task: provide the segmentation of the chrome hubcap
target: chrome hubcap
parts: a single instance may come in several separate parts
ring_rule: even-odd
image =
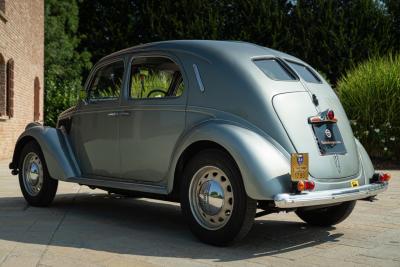
[[[224,226],[229,220],[233,209],[234,201],[232,186],[229,179],[222,170],[214,166],[206,166],[197,171],[193,177],[190,185],[189,194],[190,206],[193,214],[198,223],[203,227],[209,230],[217,230]]]
[[[31,152],[26,155],[26,156],[23,163],[23,167],[22,174],[24,186],[26,190],[31,196],[35,196],[38,195],[42,187],[43,183],[43,168],[40,159],[36,153],[32,152]]]

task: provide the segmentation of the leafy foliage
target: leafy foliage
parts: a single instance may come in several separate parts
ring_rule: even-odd
[[[372,157],[390,159],[400,159],[400,144],[399,140],[400,136],[400,103],[400,55],[394,56],[390,55],[383,58],[373,58],[363,63],[349,71],[338,83],[338,92],[347,114],[352,121],[354,133],[364,145]]]
[[[77,52],[77,48],[79,44],[79,38],[77,37],[78,23],[78,6],[76,1],[65,0],[61,1],[57,0],[46,0],[45,5],[45,67],[45,124],[54,126],[57,120],[58,114],[62,111],[73,105],[77,101],[82,82],[81,77],[82,70],[90,68],[89,52]]]
[[[135,45],[155,41],[178,39],[215,39],[248,41],[290,53],[304,60],[325,74],[334,85],[341,75],[353,65],[375,55],[383,55],[390,51],[400,51],[399,1],[393,0],[380,1],[372,0],[299,0],[295,1],[279,0],[244,0],[240,1],[222,0],[149,0],[145,1],[133,0],[80,0],[80,26],[79,31],[84,37],[80,46],[81,50],[86,49],[92,52],[94,62],[114,51]]]

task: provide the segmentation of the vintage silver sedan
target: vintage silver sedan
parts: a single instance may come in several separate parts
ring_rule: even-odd
[[[338,98],[329,85],[318,72],[306,63],[290,55],[249,43],[217,41],[187,41],[158,42],[129,48],[104,57],[94,66],[85,85],[86,97],[77,105],[60,114],[56,129],[35,123],[29,124],[17,142],[10,168],[13,174],[18,174],[22,193],[30,205],[45,206],[51,203],[57,191],[58,180],[76,183],[122,195],[156,198],[180,202],[183,214],[194,234],[202,241],[216,245],[227,245],[245,236],[251,228],[255,217],[279,211],[294,211],[303,220],[311,225],[328,226],[339,223],[349,216],[358,200],[374,200],[374,196],[386,189],[391,175],[384,173],[376,173],[364,148],[353,135],[348,119]]]

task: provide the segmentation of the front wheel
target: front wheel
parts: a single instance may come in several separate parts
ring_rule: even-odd
[[[30,141],[23,147],[19,163],[19,182],[21,190],[26,201],[33,206],[46,206],[50,205],[54,198],[58,187],[58,181],[50,177],[42,152],[38,144],[34,141]]]
[[[308,209],[300,209],[296,210],[296,213],[302,220],[311,225],[320,226],[331,226],[339,223],[345,220],[351,213],[355,207],[356,201],[351,201],[349,202],[345,202],[334,206],[316,209],[306,210]]]
[[[227,245],[244,237],[252,227],[256,210],[256,206],[257,202],[247,196],[243,183],[241,175],[235,163],[229,155],[222,151],[214,149],[200,152],[192,158],[185,168],[180,190],[181,194],[181,204],[182,212],[186,219],[191,230],[197,238],[206,243],[221,246]]]

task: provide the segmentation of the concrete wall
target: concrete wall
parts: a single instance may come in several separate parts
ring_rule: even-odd
[[[44,0],[0,0],[5,3],[4,13],[0,8],[0,53],[4,58],[6,63],[9,59],[14,59],[14,116],[10,118],[4,115],[0,117],[0,159],[10,159],[13,151],[16,140],[26,125],[34,120],[34,86],[36,76],[39,80],[41,89],[39,96],[39,121],[43,121],[43,83],[44,49]]]

